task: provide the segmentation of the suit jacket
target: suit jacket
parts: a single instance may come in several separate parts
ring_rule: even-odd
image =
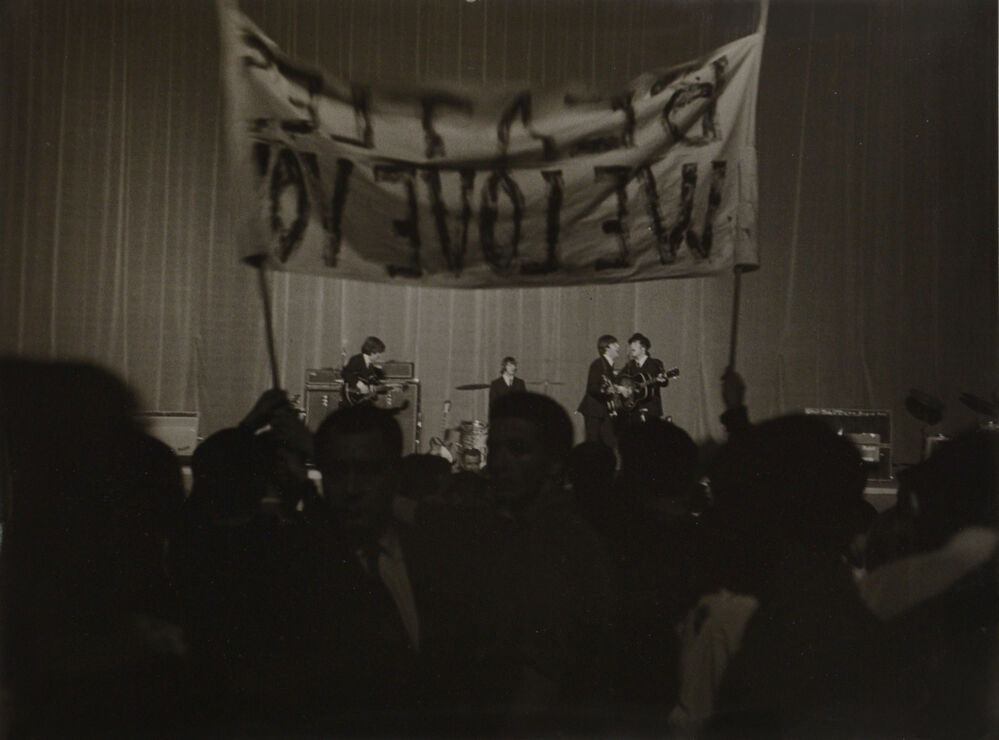
[[[368,384],[381,380],[384,376],[382,370],[374,365],[366,366],[363,355],[359,353],[351,357],[342,369],[341,374],[344,384],[352,389],[356,387],[356,383],[360,380]]]
[[[650,387],[649,397],[645,400],[638,403],[631,413],[637,417],[644,409],[646,418],[661,418],[663,413],[661,398],[661,387],[656,384]],[[634,377],[640,374],[651,377],[666,373],[663,363],[659,360],[648,356],[643,366],[639,368],[633,360],[629,360],[623,369],[620,375]]]
[[[603,378],[608,378],[613,381],[617,379],[617,375],[612,366],[602,355],[590,363],[587,380],[586,391],[577,409],[582,415],[600,418],[608,417],[609,411],[607,404],[608,396],[603,391]]]
[[[315,650],[301,652],[302,673],[316,684],[315,692],[323,703],[316,711],[321,720],[334,722],[343,710],[348,723],[350,714],[360,712],[362,728],[379,730],[376,734],[395,737],[403,732],[390,723],[404,721],[422,729],[424,708],[440,709],[461,683],[464,655],[469,649],[469,640],[462,635],[462,621],[469,610],[462,600],[461,584],[453,585],[452,569],[462,562],[443,537],[428,538],[410,528],[398,527],[397,535],[419,621],[419,652],[411,649],[398,607],[383,580],[364,567],[359,556],[333,526],[325,525],[322,547],[324,554],[308,594],[301,597],[320,623],[309,630],[319,636]]]
[[[512,382],[512,385],[508,386],[502,376],[500,376],[492,381],[489,388],[489,405],[491,406],[496,399],[508,393],[517,392],[526,392],[526,386],[522,379],[515,377]]]
[[[316,607],[324,621],[323,631],[326,645],[324,670],[331,673],[322,680],[353,685],[350,690],[341,684],[337,689],[338,697],[346,706],[358,701],[362,706],[383,701],[404,704],[412,696],[416,655],[409,649],[402,620],[387,588],[378,582],[378,578],[365,571],[357,556],[337,533],[326,532],[325,554],[318,586],[320,593]]]

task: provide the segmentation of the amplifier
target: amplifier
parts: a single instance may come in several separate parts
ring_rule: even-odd
[[[306,369],[306,385],[321,383],[331,383],[335,381],[340,380],[341,376],[340,368],[319,368],[315,369]]]
[[[890,410],[863,409],[806,408],[803,413],[820,417],[824,421],[838,434],[844,437],[855,445],[868,471],[869,478],[873,480],[892,480],[891,450],[892,436],[891,414]]]
[[[147,433],[167,444],[177,456],[186,457],[191,456],[198,443],[199,414],[195,412],[144,412],[136,415],[137,420]]]
[[[389,360],[382,363],[381,367],[386,379],[413,379],[415,376],[415,363],[411,362],[393,360]]]
[[[392,411],[403,430],[403,455],[419,451],[420,395],[420,387],[418,381],[396,381],[383,383],[388,392],[376,396],[374,406]],[[339,408],[342,400],[342,379],[331,383],[305,384],[305,397],[306,425],[312,432],[316,431],[326,416]]]

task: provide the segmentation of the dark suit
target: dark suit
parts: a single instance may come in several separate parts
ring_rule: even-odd
[[[504,378],[501,376],[492,381],[489,388],[489,406],[491,407],[495,400],[508,393],[517,392],[526,392],[526,385],[522,379],[514,377],[512,384],[508,386]]]
[[[399,542],[419,619],[420,652],[411,647],[402,616],[390,590],[379,575],[374,561],[365,566],[359,554],[334,529],[326,530],[322,568],[316,579],[312,606],[322,623],[312,628],[320,648],[316,657],[304,656],[303,663],[310,668],[320,697],[329,702],[328,710],[334,715],[343,708],[349,712],[372,713],[368,721],[375,722],[374,727],[388,731],[389,726],[378,725],[377,712],[403,712],[408,718],[424,702],[428,688],[421,654],[432,644],[438,630],[430,608],[434,601],[425,597],[425,573],[429,570],[400,531]]]
[[[472,556],[474,539],[471,532],[456,532],[454,518],[446,516],[436,521],[425,521],[414,527],[400,527],[399,534],[420,624],[420,647],[416,666],[419,685],[413,688],[413,694],[431,709],[437,708],[447,730],[447,711],[467,704],[474,680],[476,668],[474,658],[481,635],[475,617],[483,573],[481,557]]]
[[[601,356],[593,361],[589,367],[586,391],[576,411],[584,416],[586,441],[602,441],[611,448],[616,447],[616,438],[613,419],[610,415],[608,405],[609,395],[603,391],[605,377],[615,383],[618,375],[605,357]]]
[[[366,365],[363,354],[359,353],[351,357],[342,369],[341,374],[344,384],[344,389],[356,390],[357,381],[361,381],[369,385],[377,383],[384,378],[384,374],[381,369],[373,365]]]
[[[639,401],[629,413],[629,420],[636,420],[654,418],[661,418],[663,414],[661,399],[661,388],[659,384],[653,384],[649,386],[646,400]],[[627,376],[635,378],[640,374],[650,378],[666,373],[663,363],[659,360],[648,356],[640,368],[634,360],[629,360],[621,372],[622,377]]]

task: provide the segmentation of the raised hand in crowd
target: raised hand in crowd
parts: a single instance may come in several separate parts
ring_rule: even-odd
[[[272,437],[283,449],[296,453],[302,461],[313,458],[313,436],[299,415],[298,411],[289,404],[277,408],[271,416],[269,421]]]
[[[732,409],[741,406],[745,406],[745,395],[746,387],[743,377],[731,366],[727,366],[722,377],[722,397],[726,410]]]
[[[297,505],[302,501],[315,501],[318,494],[308,479],[307,463],[313,459],[313,436],[290,401],[286,391],[278,388],[272,388],[263,392],[239,425],[240,429],[255,435],[260,434],[273,457],[272,476],[272,485],[286,504]]]
[[[742,377],[732,366],[727,366],[722,377],[722,399],[725,406],[725,412],[719,417],[730,436],[745,431],[750,425],[745,400],[746,385]]]
[[[255,433],[272,422],[274,415],[282,408],[292,408],[285,389],[273,388],[267,390],[259,397],[254,405],[240,423],[240,427]]]

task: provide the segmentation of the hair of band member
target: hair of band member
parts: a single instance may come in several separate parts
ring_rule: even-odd
[[[640,343],[644,348],[647,352],[651,347],[651,343],[649,339],[644,335],[640,333],[636,332],[629,338],[628,343],[629,344],[636,342]]]
[[[384,352],[386,347],[384,343],[378,338],[373,336],[369,336],[365,340],[361,348],[361,353],[367,355]]]
[[[597,344],[598,353],[602,356],[610,345],[618,343],[618,341],[614,335],[606,334],[599,337]]]
[[[505,356],[501,362],[500,368],[501,372],[505,371],[507,365],[512,364],[516,366],[517,364],[516,358],[509,356]]]

